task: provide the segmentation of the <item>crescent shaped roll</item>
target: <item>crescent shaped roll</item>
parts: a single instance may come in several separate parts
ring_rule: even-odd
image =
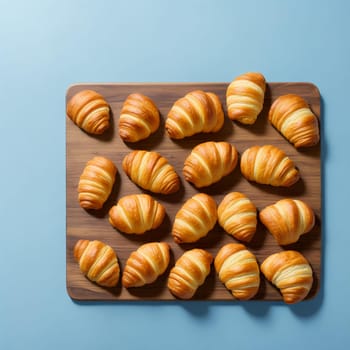
[[[250,242],[256,231],[257,223],[257,210],[253,203],[246,196],[239,192],[231,192],[224,197],[218,207],[218,221],[220,225],[224,230],[235,238],[242,241]]]
[[[79,264],[81,272],[90,280],[104,287],[114,287],[118,283],[120,275],[120,270],[116,254],[110,246],[100,241],[79,240],[75,245],[74,250],[74,257]]]
[[[109,221],[112,226],[125,233],[130,234],[142,234],[150,230],[158,228],[161,224],[165,216],[165,208],[148,194],[135,194],[133,195],[128,195],[121,198],[116,205],[111,208],[109,212]]]
[[[297,148],[302,147],[311,147],[319,142],[319,131],[318,120],[314,113],[312,112],[307,103],[302,97],[294,94],[288,94],[279,97],[273,103],[269,112],[269,120],[274,127],[290,142]]]
[[[286,198],[279,201],[272,205],[265,207],[259,214],[260,221],[265,225],[268,230],[274,237],[279,245],[285,245],[294,243],[298,241],[301,235],[309,232],[314,227],[315,221],[315,216],[313,211],[304,201]]]
[[[119,134],[122,139],[127,142],[136,142],[147,138],[159,128],[160,120],[159,112],[154,102],[148,97],[139,93],[135,93],[128,96],[123,105],[119,121]]]
[[[174,168],[168,163],[167,159],[163,157],[157,152],[151,151],[136,150],[128,154],[123,160],[122,166],[125,173],[129,176],[132,181],[142,188],[155,193],[170,194],[178,191],[180,187],[180,180]]]
[[[224,115],[221,103],[217,95],[213,93],[197,90],[189,93],[175,102],[168,114],[165,125],[165,127],[169,136],[174,139],[182,139],[188,136],[203,132],[203,133],[216,132],[222,128],[224,121]]]
[[[233,243],[229,243],[222,247],[217,254],[214,261],[215,268],[220,280],[232,294],[236,298],[240,300],[247,300],[253,298],[258,291],[260,284],[260,272],[258,264],[254,255],[249,251],[246,248],[243,244]]]
[[[210,272],[210,268],[213,258],[210,253],[202,249],[195,248],[187,251],[176,261],[175,265],[170,272],[168,279],[168,287],[172,294],[178,298],[183,299],[190,299],[193,297],[197,290],[205,281]]]
[[[265,277],[269,281],[279,289],[285,302],[289,304],[293,304],[301,301],[308,295],[313,283],[313,272],[311,267],[306,258],[300,253],[296,251],[290,250],[288,251],[284,251],[271,255],[265,259],[260,268]]]
[[[161,275],[166,271],[170,260],[169,245],[164,242],[152,242],[141,245],[136,251],[132,252],[127,260],[122,277],[122,285],[127,288],[132,287],[138,287],[152,283]]]
[[[295,167],[294,162],[281,150],[277,147],[270,145],[265,145],[263,146],[254,146],[249,148],[243,152],[240,165],[242,174],[247,180],[256,182],[262,184],[266,184],[274,186],[280,186],[287,187],[291,186],[299,180],[299,172]]]
[[[80,177],[78,187],[78,198],[81,207],[85,209],[100,209],[103,205],[111,193],[117,172],[117,168],[112,161],[104,157],[97,156],[88,161]]]
[[[239,76],[232,81],[228,87],[226,93],[226,99],[229,119],[236,120],[244,124],[254,124],[263,107],[266,84],[264,76],[259,73],[248,72]]]
[[[188,181],[194,184],[197,188],[206,187],[221,180],[225,176],[232,172],[236,166],[238,161],[238,154],[236,148],[227,142],[214,142],[210,141],[199,144],[195,147],[185,161],[183,171],[184,178]]]
[[[195,242],[207,235],[209,231],[213,229],[217,220],[217,206],[215,200],[207,194],[199,193],[187,200],[177,213],[174,222],[172,232],[175,243],[186,243]]]
[[[110,124],[110,108],[108,104],[105,100],[102,95],[92,90],[83,90],[74,95],[68,102],[66,112],[68,117],[77,125],[82,129],[91,134],[101,134],[109,128]]]

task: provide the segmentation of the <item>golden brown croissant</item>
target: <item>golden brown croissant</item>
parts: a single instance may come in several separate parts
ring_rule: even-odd
[[[174,222],[172,232],[175,243],[185,243],[194,242],[207,235],[209,231],[213,228],[217,220],[217,206],[215,200],[207,194],[199,193],[187,200],[177,213]]]
[[[240,165],[243,176],[250,181],[254,181],[261,184],[266,184],[274,186],[281,186],[288,187],[299,181],[299,172],[295,167],[293,162],[283,151],[276,147],[271,145],[265,145],[263,146],[253,146],[243,152]]]
[[[69,118],[82,129],[91,134],[101,134],[110,127],[110,107],[103,97],[98,93],[92,90],[83,90],[74,95],[68,102],[66,111]]]
[[[136,150],[128,154],[123,160],[122,166],[124,171],[131,179],[136,184],[144,189],[157,193],[168,194],[173,193],[178,191],[180,187],[180,179],[172,166],[168,163],[167,159],[163,157],[157,152],[151,151]]]
[[[300,236],[310,231],[313,227],[315,223],[315,218],[313,210],[304,202],[300,200],[290,199],[282,199],[274,204],[266,207],[259,213],[260,221],[266,226],[268,230],[275,238],[280,246],[294,243],[299,240]]]
[[[297,251],[290,250],[288,251],[284,251],[271,255],[265,259],[261,266],[261,270],[265,277],[280,290],[281,293],[285,302],[289,304],[297,303],[302,300],[308,295],[313,283],[313,274],[312,269],[305,257]]]
[[[319,130],[317,117],[313,113],[304,99],[298,95],[288,94],[279,97],[278,99],[274,101],[269,112],[269,120],[276,129],[280,131],[283,136],[297,148],[302,147],[309,147],[319,143]]]
[[[157,130],[160,124],[160,118],[158,109],[152,100],[147,96],[137,93],[135,93],[128,96],[123,105],[119,121],[119,135],[124,141],[131,142],[136,142],[145,139]]]
[[[225,231],[237,239],[242,241],[249,242],[256,231],[257,221],[257,215],[256,208],[252,202],[244,194],[237,192],[231,192],[224,197],[218,208],[218,221]]]
[[[79,240],[74,247],[74,257],[79,264],[81,272],[90,280],[102,286],[109,287],[113,287],[118,283],[120,275],[120,270],[116,254],[110,246],[100,241]]]
[[[104,157],[97,156],[88,161],[80,177],[78,188],[78,198],[81,207],[87,209],[100,209],[111,193],[117,171],[116,167],[112,161]]]
[[[186,180],[194,184],[198,188],[205,187],[217,182],[233,171],[237,164],[238,158],[238,154],[236,148],[232,145],[226,142],[213,142],[209,141],[200,144],[195,147],[185,161],[183,171],[184,176]]]
[[[165,127],[170,137],[175,139],[179,139],[199,133],[203,132],[206,133],[219,131],[222,127],[224,122],[224,113],[218,96],[213,93],[197,90],[189,93],[175,102],[170,111],[167,117]]]
[[[260,273],[258,264],[254,255],[249,251],[246,248],[243,244],[233,243],[229,243],[221,248],[215,258],[214,263],[215,268],[220,280],[232,293],[235,298],[242,300],[248,300],[255,296],[259,288],[260,282]]]
[[[170,272],[168,279],[168,287],[172,294],[181,299],[188,299],[192,298],[197,290],[204,282],[210,272],[210,268],[213,258],[211,254],[204,250],[195,248],[184,253],[177,261],[175,265]]]
[[[147,194],[136,194],[122,197],[115,206],[112,207],[109,212],[109,221],[112,226],[125,233],[132,234],[142,234],[149,230],[159,227],[163,220],[165,215],[165,208],[159,203]]]
[[[254,124],[263,107],[266,83],[263,74],[248,72],[248,73],[240,75],[231,82],[227,89],[226,96],[228,115],[231,120],[236,120],[244,124]]]
[[[127,261],[123,272],[122,281],[123,286],[127,288],[132,287],[138,287],[152,283],[162,274],[166,271],[170,260],[169,245],[163,242],[152,242],[141,245],[136,251],[132,252]]]

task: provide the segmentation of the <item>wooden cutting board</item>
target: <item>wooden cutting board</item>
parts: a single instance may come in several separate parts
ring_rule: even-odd
[[[228,83],[133,83],[131,84],[76,84],[67,89],[66,102],[76,93],[84,89],[92,89],[102,94],[110,105],[112,110],[112,126],[103,136],[91,136],[79,129],[70,119],[66,118],[66,268],[67,290],[71,298],[78,300],[176,300],[166,287],[168,272],[179,256],[186,250],[196,247],[203,248],[215,255],[224,244],[237,241],[223,231],[218,224],[206,237],[193,244],[179,245],[174,242],[171,235],[171,227],[176,213],[185,201],[199,191],[185,181],[182,175],[183,162],[195,145],[205,141],[226,141],[234,144],[240,155],[244,150],[253,145],[273,144],[286,152],[300,170],[301,180],[290,188],[278,188],[250,183],[241,176],[239,166],[229,175],[219,182],[201,191],[213,196],[218,205],[226,193],[236,190],[247,195],[259,210],[285,197],[305,200],[314,210],[316,215],[316,225],[311,232],[302,236],[298,242],[283,248],[277,245],[274,239],[259,222],[253,241],[246,245],[256,256],[259,263],[271,254],[286,249],[294,249],[300,251],[309,261],[314,272],[314,283],[308,299],[316,295],[320,285],[321,273],[321,160],[320,145],[304,150],[298,151],[281,136],[269,123],[267,117],[271,104],[278,96],[289,93],[296,93],[306,99],[314,113],[320,118],[320,95],[317,87],[309,83],[268,83],[263,110],[254,126],[243,126],[228,119],[225,98]],[[181,177],[182,186],[178,194],[153,196],[166,207],[167,216],[160,228],[140,236],[121,234],[108,223],[108,211],[122,196],[144,192],[129,180],[122,170],[122,161],[125,155],[136,149],[155,150],[167,158]],[[82,274],[73,256],[73,247],[78,239],[100,240],[112,246],[117,253],[122,271],[130,253],[144,243],[154,241],[167,241],[171,248],[171,259],[169,270],[154,283],[144,287],[128,289],[122,287],[120,281],[117,287],[109,289],[100,287],[86,279]],[[217,133],[196,135],[182,140],[171,140],[165,132],[164,123],[168,112],[175,101],[189,92],[197,89],[214,92],[220,97],[225,113],[224,127]],[[145,94],[154,100],[161,113],[161,125],[158,131],[148,139],[134,144],[125,144],[120,138],[118,132],[118,120],[122,105],[127,96],[135,92]],[[119,170],[112,194],[101,210],[95,211],[86,211],[79,207],[77,199],[77,187],[80,175],[87,161],[96,155],[105,156],[113,160]],[[205,283],[194,296],[195,300],[235,300],[218,279],[213,267]],[[262,277],[260,289],[254,300],[282,301],[279,291]]]

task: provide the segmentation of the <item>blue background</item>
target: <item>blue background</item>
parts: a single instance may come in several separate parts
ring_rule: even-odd
[[[1,183],[0,202],[1,216],[0,349],[90,349],[111,347],[132,349],[147,348],[159,349],[194,348],[272,349],[291,348],[345,349],[350,347],[350,277],[349,268],[348,187],[349,157],[350,1],[271,1],[127,1],[0,1],[0,109]],[[65,92],[69,84],[77,82],[125,82],[228,81],[238,74],[249,70],[263,72],[268,81],[311,81],[319,87],[323,100],[323,253],[323,283],[316,299],[293,306],[265,302],[229,303],[194,302],[184,303],[149,303],[81,304],[73,302],[66,293],[65,280]]]

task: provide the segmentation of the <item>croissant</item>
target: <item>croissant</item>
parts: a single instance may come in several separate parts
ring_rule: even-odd
[[[205,187],[217,182],[233,171],[237,164],[238,158],[238,154],[236,148],[232,145],[226,142],[213,142],[209,141],[209,142],[202,143],[193,148],[192,152],[185,161],[183,170],[183,174],[186,180],[194,184],[198,188]]]
[[[136,142],[147,138],[159,128],[160,120],[159,112],[153,101],[148,97],[138,93],[135,93],[128,96],[122,107],[121,114],[119,120],[119,135],[124,141],[131,142]]]
[[[136,251],[132,252],[127,260],[122,277],[122,285],[127,288],[132,287],[138,287],[152,283],[161,275],[166,271],[170,260],[169,245],[163,242],[152,242],[141,245]]]
[[[103,97],[98,93],[92,90],[83,90],[74,95],[68,102],[66,111],[69,118],[82,129],[91,134],[101,134],[109,128],[110,124],[110,107]]]
[[[175,243],[185,243],[194,242],[207,235],[207,234],[214,226],[217,220],[217,206],[215,200],[207,194],[199,193],[187,200],[177,213],[174,222],[172,232]]]
[[[246,242],[250,242],[256,231],[257,221],[257,215],[256,208],[252,202],[244,195],[238,192],[231,192],[224,197],[218,208],[218,222],[225,231],[237,239]]]
[[[175,139],[179,139],[199,133],[203,132],[206,133],[219,131],[222,127],[224,122],[224,113],[218,96],[213,93],[197,90],[189,93],[175,102],[167,116],[165,127],[170,137]]]
[[[204,250],[196,248],[185,252],[177,261],[175,265],[170,272],[168,279],[168,287],[172,294],[181,299],[191,299],[194,295],[199,287],[203,284],[210,272],[210,268],[213,258],[211,254]]]
[[[232,294],[236,298],[242,300],[248,300],[255,296],[258,291],[260,283],[260,273],[258,264],[254,255],[249,251],[246,248],[243,244],[229,243],[222,247],[217,254],[214,261],[215,268],[220,280]]]
[[[97,156],[88,161],[80,177],[78,188],[78,198],[81,207],[87,209],[100,209],[111,193],[117,171],[116,167],[111,160],[101,156]]]
[[[128,154],[123,160],[122,166],[124,171],[131,179],[136,184],[144,189],[157,193],[168,194],[173,193],[178,191],[180,187],[180,180],[174,168],[168,163],[167,159],[163,157],[157,152],[151,151],[136,150]]]
[[[122,197],[115,206],[112,207],[109,212],[109,221],[112,226],[125,233],[130,234],[142,234],[149,230],[158,228],[163,221],[165,214],[165,208],[150,196],[146,194],[138,194],[134,195],[130,195]]]
[[[100,241],[79,240],[75,245],[74,250],[74,257],[78,263],[83,274],[90,280],[104,287],[113,287],[118,283],[120,275],[120,270],[116,254],[110,246]]]
[[[299,172],[295,167],[293,162],[283,151],[276,147],[271,145],[266,145],[262,146],[254,146],[244,151],[241,158],[241,164],[240,164],[242,175],[250,181],[254,181],[261,184],[268,184],[274,186],[282,186],[287,187],[291,186],[299,180]]]
[[[243,74],[234,79],[227,88],[226,95],[226,99],[229,119],[236,120],[244,124],[254,124],[263,107],[265,90],[266,85],[264,76],[262,74],[249,72],[250,73]]]
[[[302,147],[309,147],[319,143],[319,130],[317,117],[313,113],[304,99],[297,95],[289,94],[281,96],[273,103],[269,112],[269,120],[276,129],[290,142],[297,148]]]
[[[291,304],[299,302],[305,298],[308,295],[313,283],[313,274],[312,269],[305,257],[297,251],[290,250],[288,251],[284,251],[271,255],[265,259],[260,268],[265,277],[278,288],[279,288],[285,302]]]
[[[285,245],[294,243],[299,240],[300,236],[310,231],[314,227],[315,221],[314,211],[304,202],[300,200],[288,199],[282,199],[274,204],[266,207],[259,213],[260,221],[266,226],[268,230],[274,237],[279,245]]]

